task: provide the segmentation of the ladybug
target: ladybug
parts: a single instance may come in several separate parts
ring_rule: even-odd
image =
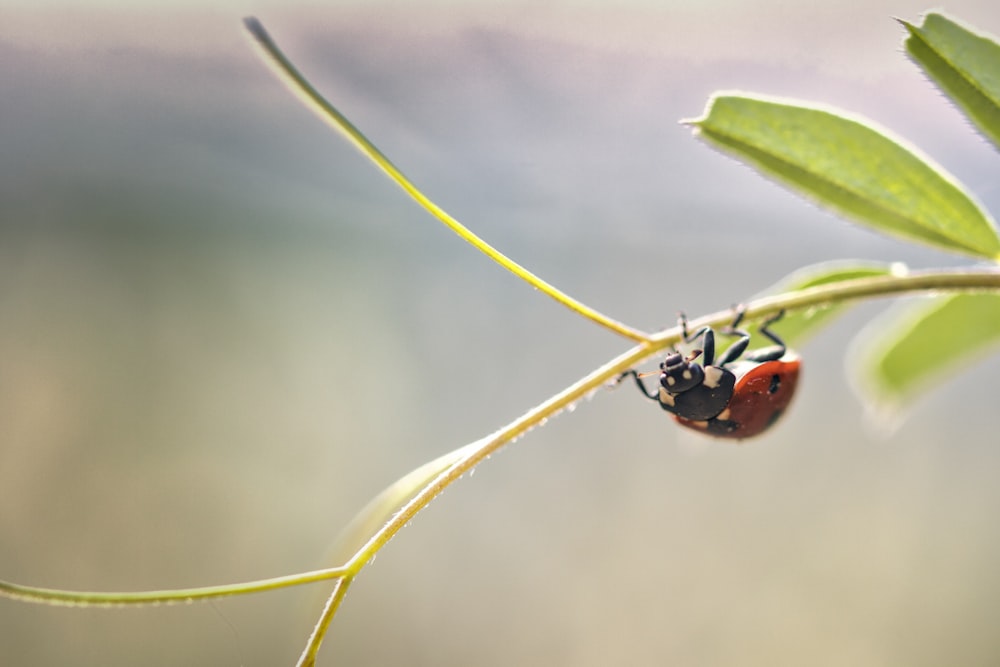
[[[775,344],[744,355],[750,341],[750,334],[738,328],[744,313],[738,308],[733,322],[719,333],[740,338],[715,359],[715,334],[712,328],[704,327],[692,335],[688,333],[686,318],[682,314],[680,322],[685,343],[691,343],[702,337],[702,348],[685,356],[675,349],[660,365],[660,385],[657,391],[650,391],[635,370],[627,371],[620,379],[631,375],[644,395],[659,402],[662,409],[671,413],[676,421],[683,426],[715,437],[741,439],[757,436],[771,427],[783,414],[793,398],[800,373],[801,361],[769,327],[785,314],[781,311],[761,324],[760,332]],[[702,364],[695,362],[701,356]]]

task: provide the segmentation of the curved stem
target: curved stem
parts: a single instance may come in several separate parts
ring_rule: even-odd
[[[320,647],[327,630],[340,605],[343,600],[350,585],[353,581],[353,576],[340,578],[337,582],[333,590],[298,662],[296,667],[313,667]]]
[[[455,462],[434,478],[407,502],[342,566],[253,582],[201,588],[140,592],[81,592],[35,587],[0,581],[0,596],[32,602],[68,606],[121,606],[147,604],[171,604],[234,595],[260,592],[332,579],[340,579],[320,622],[325,628],[337,608],[350,582],[380,549],[440,493],[483,460],[508,443],[616,379],[624,372],[681,339],[680,327],[673,327],[650,336],[648,341],[621,354],[489,436],[455,451]],[[1000,270],[972,270],[926,271],[907,274],[860,278],[757,299],[746,303],[746,319],[756,319],[784,310],[806,309],[868,298],[929,291],[1000,291]],[[690,327],[721,326],[731,322],[732,310],[727,309],[688,322]],[[321,641],[324,630],[318,626],[311,643]]]
[[[755,319],[774,314],[781,310],[789,311],[812,308],[871,297],[884,297],[913,292],[928,291],[996,291],[1000,286],[1000,269],[996,268],[912,271],[904,274],[877,276],[842,281],[760,298],[747,305],[745,313],[748,319]],[[650,336],[651,340],[658,341],[669,332],[664,331]],[[701,326],[702,320],[690,321],[690,327]],[[713,316],[708,324],[716,325],[721,323]]]
[[[144,605],[165,605],[185,603],[221,597],[268,591],[343,577],[350,574],[346,567],[335,567],[303,573],[242,583],[197,588],[134,592],[82,592],[30,586],[0,580],[0,596],[23,601],[58,606],[102,607],[118,607]]]
[[[467,242],[504,268],[545,294],[574,311],[610,330],[634,341],[641,342],[648,340],[647,334],[632,328],[597,311],[570,296],[505,256],[472,232],[425,195],[359,130],[335,107],[316,90],[283,53],[257,19],[250,17],[243,20],[246,27],[262,50],[266,58],[294,93],[298,96],[324,120],[345,136],[352,144],[423,208]]]
[[[651,336],[648,342],[639,345],[613,359],[567,388],[481,441],[482,445],[472,450],[435,478],[395,514],[345,565],[346,570],[358,571],[404,526],[435,497],[486,458],[514,439],[617,378],[624,372],[656,353],[681,340],[682,334],[680,327],[673,327]],[[899,276],[893,275],[862,278],[823,285],[784,294],[760,298],[746,304],[746,319],[756,319],[784,310],[789,311],[876,297],[931,290],[952,291],[1000,290],[1000,270],[953,270],[916,272]],[[723,326],[732,320],[732,309],[727,309],[689,322],[689,327],[695,329],[705,326]]]

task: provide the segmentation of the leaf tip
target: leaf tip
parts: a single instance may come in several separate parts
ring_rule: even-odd
[[[692,118],[681,119],[678,123],[691,128],[696,135],[705,129],[705,126],[709,123],[713,109],[717,101],[728,94],[722,91],[718,91],[709,96],[704,110],[700,116]]]
[[[678,120],[678,124],[688,127],[695,131],[697,131],[704,122],[705,120],[705,116],[698,117],[686,118]]]

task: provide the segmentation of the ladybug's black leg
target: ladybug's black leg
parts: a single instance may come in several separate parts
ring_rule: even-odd
[[[633,369],[627,371],[617,378],[617,383],[619,383],[628,376],[631,376],[642,393],[648,398],[652,400],[658,400],[659,395],[658,391],[652,392],[648,389],[643,381],[635,370]]]
[[[732,306],[734,317],[731,323],[726,329],[728,331],[737,331],[745,315],[746,307],[743,303]]]
[[[735,313],[733,321],[728,326],[721,330],[722,333],[728,336],[738,337],[739,339],[728,348],[720,357],[716,365],[722,367],[739,359],[748,347],[750,341],[750,337],[749,333],[741,329],[737,328],[742,321],[745,313],[745,307],[741,304],[733,307]]]
[[[782,310],[773,315],[762,323],[759,328],[760,332],[770,339],[774,343],[782,348],[786,347],[783,341],[773,332],[769,328],[770,325],[782,319],[786,311]]]
[[[738,330],[727,331],[724,333],[741,337],[726,350],[715,363],[716,366],[722,367],[737,360],[745,351],[749,344],[750,340],[750,336],[745,332]]]
[[[703,364],[707,366],[713,365],[715,361],[715,342],[714,331],[710,328],[706,326],[703,330],[703,340],[702,344]]]
[[[769,329],[770,325],[780,320],[784,315],[784,309],[762,322],[759,328],[759,332],[776,344],[770,347],[761,349],[756,351],[747,357],[748,360],[760,362],[778,360],[786,354],[787,347],[783,341],[774,332]]]
[[[689,333],[686,316],[682,311],[679,315],[679,323],[681,327],[684,344],[690,344],[698,338],[703,336],[703,340],[701,353],[703,356],[703,363],[707,366],[713,364],[715,355],[714,333],[711,327],[706,326],[701,328],[693,334]]]

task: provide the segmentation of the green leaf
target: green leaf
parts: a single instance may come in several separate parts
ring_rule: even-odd
[[[787,293],[821,285],[860,278],[888,275],[907,271],[904,266],[891,264],[846,260],[826,262],[801,268],[766,290],[760,296]],[[841,303],[819,306],[801,311],[789,312],[778,322],[771,327],[789,347],[799,347],[822,327],[828,325],[835,315],[841,314],[848,304]],[[753,340],[764,345],[769,344],[761,335],[754,335]]]
[[[995,260],[1000,258],[1000,239],[988,214],[939,166],[868,123],[831,110],[742,95],[716,95],[710,101],[704,117],[691,121],[697,136],[836,211],[881,232],[929,244],[942,249]]]
[[[939,13],[930,13],[925,18],[922,26],[918,27],[904,21],[900,21],[910,33],[904,43],[907,53],[944,92],[959,105],[968,117],[995,146],[1000,147],[1000,44],[991,37],[974,32],[969,28]]]
[[[906,301],[901,303],[876,320],[859,335],[848,358],[855,384],[865,403],[882,420],[898,416],[900,409],[911,403],[923,392],[932,388],[1000,342],[1000,293],[962,293],[951,295]]]

